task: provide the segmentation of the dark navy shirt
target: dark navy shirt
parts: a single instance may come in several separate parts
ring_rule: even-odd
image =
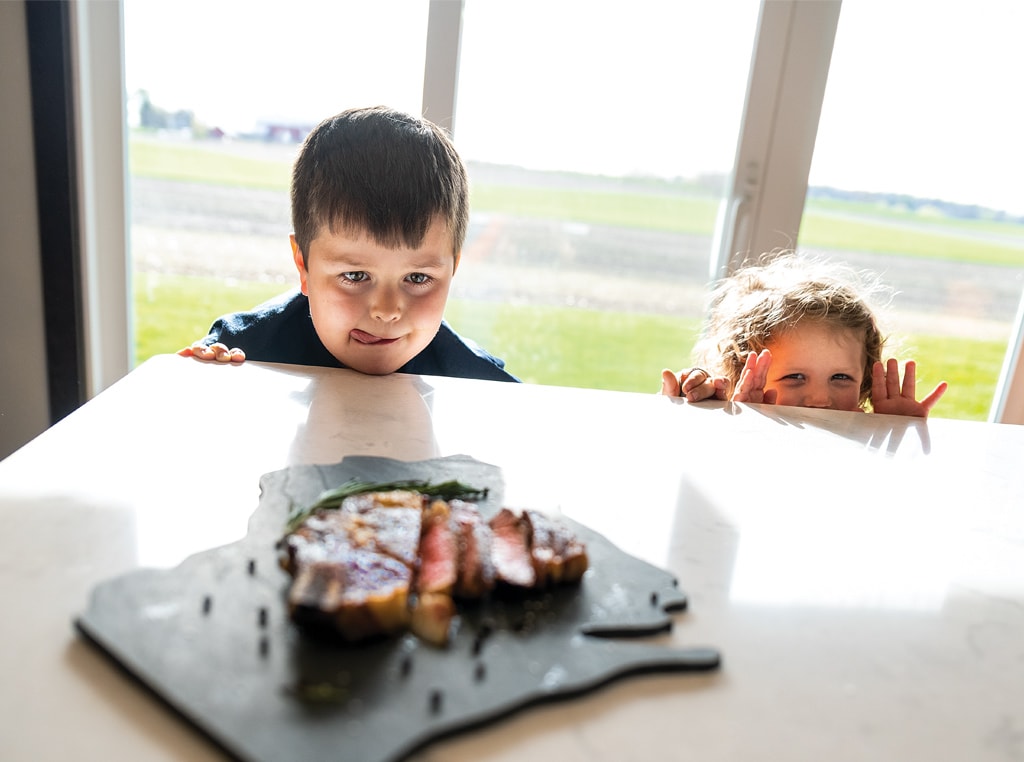
[[[281,295],[248,311],[225,315],[215,321],[203,343],[209,345],[218,341],[230,348],[237,347],[244,350],[247,360],[326,367],[345,367],[326,348],[320,340],[313,326],[307,296],[296,290]],[[439,331],[428,346],[397,371],[405,373],[515,382],[519,380],[504,370],[504,362],[470,341],[459,336],[446,322],[442,322]]]

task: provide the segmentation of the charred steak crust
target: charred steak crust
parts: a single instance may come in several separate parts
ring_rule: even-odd
[[[295,578],[288,594],[288,607],[291,618],[298,624],[335,632],[346,640],[357,641],[377,635],[402,632],[410,623],[409,600],[413,576],[418,557],[423,511],[423,497],[417,493],[394,491],[349,497],[337,510],[317,510],[284,539],[284,566]]]
[[[336,509],[317,509],[281,540],[281,565],[294,577],[288,595],[289,616],[300,626],[329,631],[350,642],[411,630],[424,640],[439,645],[447,644],[457,609],[453,599],[479,600],[498,587],[529,591],[556,584],[579,583],[589,564],[585,547],[563,524],[536,510],[517,512],[504,507],[487,523],[474,503],[461,500],[431,499],[415,491],[395,490],[371,492],[346,497]]]

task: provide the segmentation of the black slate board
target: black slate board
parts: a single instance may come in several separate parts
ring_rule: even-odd
[[[457,632],[447,649],[434,648],[409,635],[355,647],[319,642],[298,632],[287,617],[284,598],[291,578],[278,566],[275,545],[293,507],[309,505],[323,490],[353,478],[371,481],[456,479],[491,491],[480,512],[490,515],[502,505],[501,470],[462,455],[414,463],[354,456],[333,465],[293,467],[263,476],[260,502],[243,541],[194,555],[172,570],[139,570],[97,585],[76,625],[81,633],[235,758],[257,762],[286,759],[397,762],[435,739],[494,721],[525,706],[578,695],[633,673],[716,669],[720,655],[712,648],[677,649],[616,638],[664,632],[672,628],[672,613],[684,610],[688,601],[671,574],[628,555],[589,528],[562,518],[587,545],[591,566],[581,585],[556,589],[520,600],[492,600],[461,609]]]

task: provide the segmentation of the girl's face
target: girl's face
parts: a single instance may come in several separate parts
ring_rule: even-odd
[[[422,351],[435,336],[440,326],[457,260],[452,251],[452,239],[443,221],[438,219],[430,226],[419,248],[386,248],[368,236],[352,232],[333,233],[326,228],[310,244],[306,265],[292,235],[292,248],[302,290],[309,298],[311,318],[319,338],[334,357],[346,367],[368,374],[380,375],[394,372]]]
[[[866,348],[862,332],[831,326],[823,322],[804,320],[766,344],[772,355],[765,390],[775,389],[777,393],[776,404],[794,406],[852,411],[859,410],[860,391],[863,378]]]

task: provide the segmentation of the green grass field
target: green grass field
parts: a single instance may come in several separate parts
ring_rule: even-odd
[[[527,382],[655,393],[662,366],[685,366],[699,326],[673,317],[452,300],[446,317],[460,333],[482,340],[489,349],[505,359],[510,370]],[[859,251],[894,251],[921,257],[963,259],[1007,265],[1024,263],[1024,226],[990,222],[939,222],[888,209],[869,219],[870,210],[828,202],[809,206],[801,233],[801,247],[844,248]],[[498,210],[514,216],[543,216],[599,224],[711,234],[717,206],[715,199],[661,194],[643,195],[480,186],[473,188],[472,205],[476,211]],[[134,282],[136,361],[173,351],[204,335],[215,316],[255,305],[283,290],[276,283],[240,282],[139,273]],[[919,389],[929,389],[941,379],[951,387],[935,412],[938,417],[985,420],[1006,349],[1002,343],[931,335],[902,337],[920,366]],[[137,175],[250,187],[287,189],[288,164],[229,155],[186,145],[156,145],[149,141],[131,141],[131,170]],[[1010,243],[969,238],[973,232],[999,237]]]
[[[574,386],[647,393],[658,391],[661,368],[685,365],[699,328],[698,321],[681,321],[674,317],[452,300],[445,316],[459,332],[471,337],[488,336],[487,348],[504,358],[510,370],[525,381],[549,385]],[[203,336],[216,316],[228,312],[247,309],[283,291],[279,285],[253,282],[225,283],[212,279],[146,274],[135,278],[135,338],[138,363],[155,354],[172,352]],[[935,413],[938,417],[985,420],[1006,349],[1001,342],[955,339],[939,336],[916,335],[904,338],[920,367],[919,389],[929,389],[942,379],[951,385]]]

